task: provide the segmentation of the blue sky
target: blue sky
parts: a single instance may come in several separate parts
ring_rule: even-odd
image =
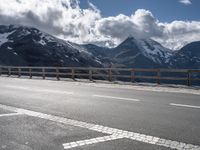
[[[176,20],[200,20],[200,0],[191,0],[192,4],[188,5],[184,5],[184,4],[179,2],[179,0],[90,0],[97,8],[101,10],[101,14],[105,17],[110,16],[115,16],[121,13],[129,16],[134,13],[137,9],[146,9],[151,11],[158,20],[165,22],[170,22]],[[88,7],[88,0],[81,0],[81,7],[85,8]]]
[[[35,27],[43,31],[60,38],[69,41],[82,44],[90,43],[98,45],[111,47],[116,46],[119,44],[129,36],[132,36],[138,39],[152,39],[157,41],[167,48],[176,50],[193,41],[200,41],[200,0],[0,0],[2,2],[0,5],[0,24],[20,24]]]

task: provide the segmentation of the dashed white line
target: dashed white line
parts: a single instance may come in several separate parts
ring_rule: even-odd
[[[92,96],[102,98],[115,99],[121,100],[134,101],[141,101],[138,99],[128,98],[120,97],[116,97],[103,95],[94,95]]]
[[[30,87],[18,86],[7,85],[4,87],[17,89],[24,90],[34,92],[45,92],[49,93],[62,94],[73,95],[74,93],[75,92],[71,92],[69,91],[70,92],[58,90],[42,89],[38,89],[40,88],[36,89],[32,87]]]
[[[4,85],[4,87],[9,88],[15,89],[26,90],[30,90],[30,88],[22,86],[18,86],[10,85]]]
[[[48,92],[53,93],[62,94],[73,95],[75,93],[73,92],[69,92],[56,90],[38,90],[38,92]]]
[[[25,114],[29,116],[36,117],[52,121],[65,124],[83,128],[98,132],[108,134],[110,135],[110,137],[116,138],[118,137],[127,138],[132,140],[141,142],[169,148],[173,149],[182,150],[199,150],[200,148],[200,146],[198,145],[189,144],[181,142],[169,140],[170,139],[165,139],[158,137],[156,137],[139,133],[122,130],[116,128],[112,128],[100,125],[74,120],[62,117],[54,116],[55,115],[46,114],[38,112],[28,110],[14,107],[9,106],[0,104],[0,108],[7,110]],[[66,147],[68,146],[66,145],[65,145]]]
[[[0,117],[6,117],[10,116],[23,115],[20,113],[10,113],[8,114],[0,114]]]
[[[193,108],[200,109],[200,106],[189,105],[181,104],[170,103],[170,105],[174,106],[181,107]]]

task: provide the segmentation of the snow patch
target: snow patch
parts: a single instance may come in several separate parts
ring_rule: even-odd
[[[76,57],[75,60],[76,62],[80,62],[79,61]]]
[[[41,40],[45,41],[44,40],[45,38],[46,42],[44,43],[49,42],[54,42],[54,38],[51,36],[45,33],[41,32],[40,33],[41,35],[40,36]]]
[[[71,48],[76,49],[80,52],[83,52],[89,55],[93,55],[90,53],[84,48],[76,44],[69,42],[66,43],[71,47]]]
[[[32,33],[31,32],[26,30],[27,29],[23,29],[17,36],[18,37],[23,37],[28,35]]]
[[[98,63],[101,64],[103,63],[97,59],[94,60]]]
[[[158,43],[150,39],[146,40],[138,40],[138,45],[142,48],[143,52],[144,55],[152,60],[157,63],[163,63],[161,62],[165,61],[165,63],[169,61],[170,57],[172,56],[172,52],[170,52],[170,50],[164,47]]]
[[[48,42],[55,42],[55,39],[51,36],[47,34],[40,31],[39,32],[40,40],[38,42],[34,41],[36,42],[34,43],[38,43],[44,46],[47,45]],[[36,31],[36,30],[34,32],[38,33]]]
[[[39,42],[38,40],[38,43],[44,46],[47,45],[45,41],[44,40],[40,40]]]
[[[14,31],[10,32],[1,34],[0,32],[0,46],[9,41],[8,36],[12,34]]]
[[[8,46],[7,48],[10,50],[14,49]]]

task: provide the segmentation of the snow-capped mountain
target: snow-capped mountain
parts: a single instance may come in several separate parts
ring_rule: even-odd
[[[155,63],[159,63],[161,64],[169,62],[170,57],[173,55],[173,51],[164,47],[159,43],[151,39],[141,39],[143,40],[138,40],[138,48],[139,46],[142,50],[143,55],[154,61]]]
[[[41,31],[35,28],[28,27],[22,26],[17,26],[9,25],[11,26],[6,26],[0,25],[0,63],[4,65],[20,65],[43,66],[88,66],[103,67],[103,64],[101,64],[101,60],[90,53],[83,47],[76,44],[59,39]]]
[[[162,46],[162,45],[155,41],[151,39],[136,39],[133,37],[129,37],[115,49],[118,49],[113,51],[119,51],[123,54],[125,52],[126,54],[129,50],[130,51],[134,52],[133,51],[137,52],[136,55],[140,54],[139,53],[143,55],[149,59],[156,63],[163,64],[161,63],[166,63],[172,55],[173,51],[166,48]],[[124,51],[122,51],[123,49]]]
[[[136,39],[133,37],[128,37],[127,39],[118,46],[117,47],[112,49],[109,55],[112,56],[117,63],[120,64],[130,67],[135,67],[140,68],[140,67],[144,68],[148,68],[167,67],[165,66],[169,61],[170,57],[173,55],[173,51],[166,48],[162,46],[162,45],[155,41],[150,39]]]
[[[175,68],[183,68],[188,69],[186,68],[190,69],[192,68],[197,69],[195,68],[200,69],[200,41],[196,41],[198,42],[193,42],[185,46],[178,51],[171,57],[169,62],[170,62],[169,66]]]
[[[22,26],[18,26],[10,25],[11,26],[0,25],[0,65],[19,65],[24,66],[28,65],[31,66],[74,66],[97,67],[120,67],[143,68],[185,68],[200,69],[200,42],[194,42],[185,46],[180,50],[175,52],[162,46],[162,45],[155,41],[151,39],[136,39],[133,37],[129,37],[118,46],[114,48],[101,47],[91,44],[82,45],[62,40],[41,31],[35,28]]]

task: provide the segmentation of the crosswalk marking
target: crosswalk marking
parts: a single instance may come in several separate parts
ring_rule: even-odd
[[[96,124],[89,123],[66,118],[38,112],[9,106],[3,105],[0,104],[0,108],[7,110],[16,112],[21,114],[21,113],[29,116],[36,117],[52,121],[65,124],[83,128],[102,133],[108,134],[109,135],[105,137],[112,141],[112,139],[111,137],[115,138],[113,140],[117,139],[118,138],[127,138],[132,140],[141,142],[169,148],[173,149],[182,150],[200,150],[200,146],[181,142],[175,141],[168,139],[161,138],[134,132],[132,132],[115,128],[111,128],[109,127]],[[67,143],[63,146],[67,148]],[[96,143],[100,143],[101,141],[97,142],[93,142]],[[89,141],[90,144],[94,143]],[[77,144],[76,148],[78,146]]]

